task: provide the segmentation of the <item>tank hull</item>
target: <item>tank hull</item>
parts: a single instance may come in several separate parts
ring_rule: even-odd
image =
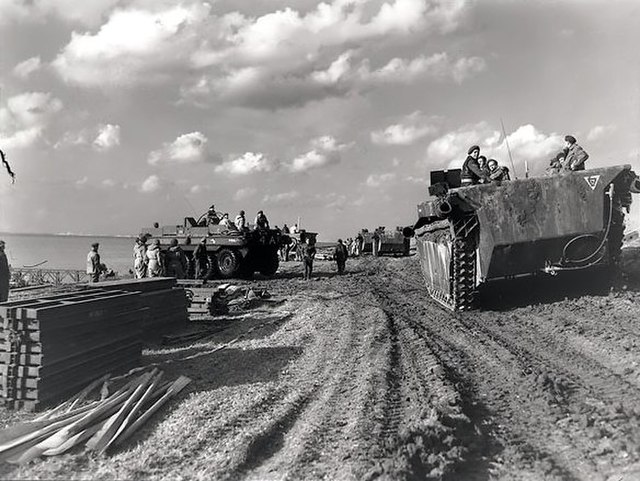
[[[418,255],[427,287],[432,295],[452,309],[471,308],[458,299],[461,281],[466,289],[476,290],[480,284],[493,280],[542,273],[555,274],[568,270],[587,269],[598,266],[616,264],[624,229],[624,211],[631,203],[629,194],[636,178],[628,165],[606,168],[570,173],[555,177],[522,179],[496,184],[478,185],[448,189],[445,195],[418,205],[419,220],[414,227]],[[464,270],[459,269],[460,251],[464,251]]]

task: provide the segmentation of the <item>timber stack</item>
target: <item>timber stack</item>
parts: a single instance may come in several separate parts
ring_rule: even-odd
[[[121,280],[102,282],[95,284],[89,284],[89,286],[96,286],[100,289],[107,290],[116,290],[140,293],[141,305],[146,308],[142,320],[143,339],[152,339],[185,327],[188,321],[188,309],[186,293],[183,287],[177,287],[177,279],[170,277],[158,277],[156,278],[146,278],[134,280]]]
[[[0,303],[0,395],[8,407],[34,410],[66,398],[96,378],[107,373],[123,372],[140,365],[142,342],[142,320],[146,310],[141,301],[139,292],[129,292],[118,290],[91,289],[83,292],[69,293],[27,300]]]

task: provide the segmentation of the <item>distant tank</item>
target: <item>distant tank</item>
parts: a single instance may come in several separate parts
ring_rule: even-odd
[[[363,252],[373,253],[378,256],[385,255],[395,255],[408,256],[410,253],[410,240],[404,236],[402,227],[396,227],[395,231],[387,231],[385,226],[380,226],[371,232],[367,229],[362,229],[360,233],[363,238]],[[373,241],[376,233],[378,237],[378,248],[374,250],[374,245]]]
[[[473,308],[478,286],[493,280],[544,273],[553,275],[564,272],[608,267],[610,272],[618,267],[624,231],[624,216],[631,203],[631,193],[640,193],[640,180],[628,165],[560,174],[553,177],[533,178],[461,187],[459,169],[431,172],[430,199],[418,205],[418,222],[405,230],[406,237],[415,236],[421,267],[429,294],[440,303],[451,310],[465,310]]]
[[[140,235],[146,235],[148,244],[156,239],[160,240],[161,252],[166,252],[172,239],[175,238],[190,260],[202,237],[207,239],[207,249],[214,272],[219,277],[225,278],[240,277],[249,277],[258,272],[266,276],[271,276],[275,274],[279,266],[278,249],[286,242],[286,238],[279,230],[269,229],[248,229],[240,231],[217,224],[207,225],[206,213],[197,220],[192,217],[185,217],[182,225],[169,225],[153,227],[143,227]],[[190,262],[189,277],[193,277],[193,262]]]

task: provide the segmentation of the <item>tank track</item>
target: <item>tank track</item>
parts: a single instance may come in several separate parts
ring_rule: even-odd
[[[447,293],[427,284],[427,289],[431,297],[447,309],[454,311],[464,311],[473,309],[476,295],[476,242],[478,222],[476,216],[471,216],[443,225],[439,225],[430,232],[433,241],[448,245],[451,250],[451,259],[449,284],[451,289]]]

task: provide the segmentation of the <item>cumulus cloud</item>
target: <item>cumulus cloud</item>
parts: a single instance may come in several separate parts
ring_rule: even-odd
[[[409,83],[421,78],[427,77],[442,81],[451,80],[461,83],[468,78],[486,69],[486,61],[480,57],[461,58],[455,61],[451,60],[447,53],[441,52],[428,57],[422,56],[411,59],[393,58],[386,64],[378,69],[372,70],[367,60],[363,61],[358,70],[358,75],[363,81],[376,82],[400,82]]]
[[[327,135],[313,139],[310,143],[311,150],[308,151],[296,157],[287,167],[292,172],[302,172],[340,163],[341,159],[341,152],[347,149],[350,145],[338,143],[336,139],[332,136]]]
[[[515,131],[507,135],[506,141],[499,131],[485,122],[464,126],[457,130],[449,132],[431,142],[427,149],[426,156],[427,164],[434,167],[442,167],[457,168],[462,165],[469,147],[476,144],[480,146],[482,155],[495,158],[505,165],[511,167],[508,160],[507,141],[511,150],[515,165],[522,165],[525,160],[529,162],[542,161],[535,164],[529,164],[533,171],[539,171],[546,167],[548,158],[563,147],[563,137],[557,133],[545,134],[530,124],[518,127]]]
[[[157,175],[153,174],[146,178],[142,183],[139,190],[143,193],[153,193],[158,191],[162,189],[163,183]]]
[[[7,106],[0,110],[0,141],[5,148],[24,148],[32,145],[41,138],[45,130],[52,121],[54,117],[63,107],[62,102],[50,93],[36,92],[29,92],[10,97],[7,101]]]
[[[617,130],[617,126],[613,125],[599,125],[592,128],[587,135],[587,140],[591,142],[597,141],[611,134]]]
[[[371,132],[371,138],[372,142],[378,145],[410,145],[424,137],[435,133],[437,129],[433,119],[426,119],[421,112],[417,111],[409,115],[400,123],[390,125],[384,129]]]
[[[215,172],[224,173],[234,176],[248,175],[253,173],[273,171],[274,167],[273,163],[262,153],[247,152],[240,157],[226,161],[215,167]]]
[[[41,61],[39,56],[35,56],[28,59],[16,65],[13,70],[13,74],[18,77],[22,79],[26,79],[32,74],[37,71],[41,69]]]
[[[369,175],[364,184],[368,187],[376,188],[387,184],[396,178],[396,173],[384,173],[382,174],[373,174]]]
[[[211,160],[213,156],[209,151],[207,147],[208,139],[203,133],[196,131],[178,136],[173,142],[163,144],[161,148],[150,153],[147,160],[149,164],[153,165],[174,163],[177,164],[183,164],[203,162]]]
[[[290,192],[285,192],[274,194],[268,194],[264,196],[262,202],[266,204],[286,204],[291,202],[295,200],[300,196],[299,192],[295,191],[288,191]]]
[[[92,144],[94,149],[102,152],[110,150],[120,144],[120,125],[105,124],[100,126],[99,127],[98,134]]]
[[[181,5],[157,12],[134,8],[126,10],[115,10],[110,16],[108,21],[94,34],[73,32],[70,41],[51,64],[64,80],[70,83],[93,87],[118,86],[159,82],[170,79],[174,72],[189,69],[189,60],[183,53],[195,50],[199,41],[197,37],[198,30],[210,12],[209,4],[194,4],[187,6]]]
[[[0,24],[14,22],[41,22],[51,16],[70,22],[91,26],[97,24],[106,12],[120,2],[120,0],[36,0],[32,1],[18,0],[0,0]]]

